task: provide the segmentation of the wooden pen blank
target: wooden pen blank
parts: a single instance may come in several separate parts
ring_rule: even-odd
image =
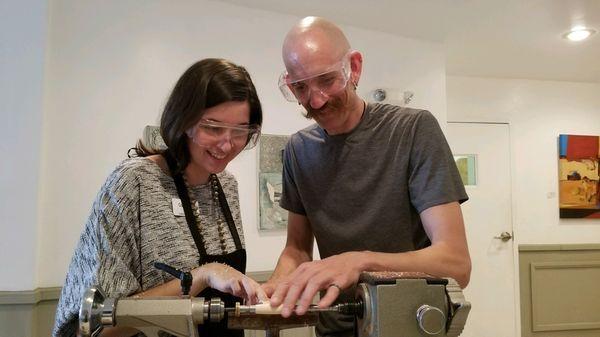
[[[267,303],[262,303],[254,305],[255,309],[255,313],[265,315],[280,314],[282,310],[282,305],[276,308],[271,307],[270,303],[266,302]]]

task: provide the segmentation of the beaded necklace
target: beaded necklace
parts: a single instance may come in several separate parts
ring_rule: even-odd
[[[209,174],[209,180],[211,191],[211,197],[213,201],[213,209],[215,217],[217,220],[217,226],[221,251],[224,253],[226,252],[225,229],[225,222],[221,211],[222,207],[219,198],[219,183],[216,174]],[[185,183],[190,201],[193,214],[197,224],[200,227],[202,223],[200,214],[199,205],[193,196],[192,189],[191,189],[186,177],[184,173],[183,178]]]

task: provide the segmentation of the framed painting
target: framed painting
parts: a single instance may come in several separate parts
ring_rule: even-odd
[[[477,156],[474,154],[455,154],[453,156],[459,172],[463,185],[468,186],[473,186],[477,185],[477,171],[476,173]]]
[[[571,135],[561,134],[559,138],[559,196],[560,218],[600,218],[600,187],[599,189],[600,136]]]
[[[281,230],[285,230],[287,226],[287,211],[279,206],[279,200],[281,195],[282,187],[283,151],[290,136],[262,134],[260,139],[259,154],[259,219],[259,231]]]

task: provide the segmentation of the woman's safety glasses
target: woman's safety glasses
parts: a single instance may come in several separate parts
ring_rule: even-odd
[[[187,135],[197,144],[201,146],[208,147],[213,146],[224,140],[229,141],[233,146],[242,147],[247,150],[252,148],[256,145],[260,135],[260,126],[256,125],[247,125],[231,124],[203,119],[201,119],[196,125],[187,131]]]
[[[311,93],[318,93],[328,97],[336,94],[340,92],[345,88],[351,73],[349,58],[350,52],[348,52],[339,63],[329,68],[325,71],[317,74],[298,79],[292,77],[286,70],[281,74],[278,85],[285,99],[291,102],[296,102],[303,103],[307,102],[310,98]]]

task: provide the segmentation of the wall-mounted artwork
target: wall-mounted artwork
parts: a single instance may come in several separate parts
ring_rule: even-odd
[[[468,154],[464,155],[460,154],[454,154],[454,159],[458,169],[463,185],[468,186],[473,186],[477,185],[476,170],[476,158],[477,158],[475,154]]]
[[[287,211],[279,206],[279,201],[282,189],[283,150],[290,136],[273,135],[263,134],[260,139],[259,156],[259,223],[259,231],[270,230],[282,230],[287,228]]]
[[[564,135],[559,135],[559,194],[560,218],[600,218],[600,172],[599,168],[600,158],[600,136]]]
[[[159,150],[163,150],[168,149],[166,145],[160,134],[160,130],[159,126],[147,125],[143,131],[142,141],[144,145],[149,148]]]

